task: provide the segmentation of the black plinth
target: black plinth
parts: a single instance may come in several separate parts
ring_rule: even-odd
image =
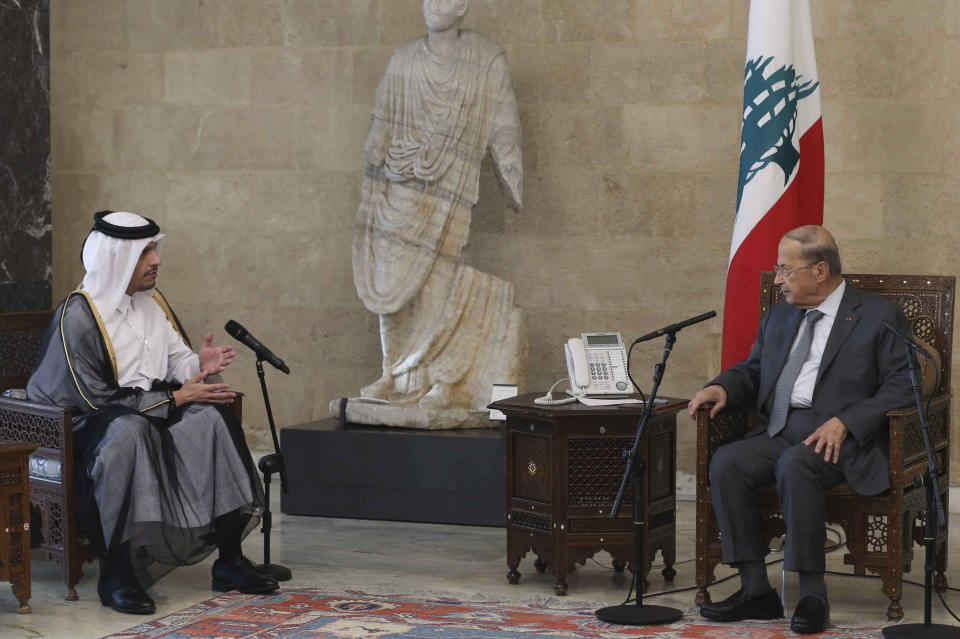
[[[960,628],[954,626],[939,624],[928,624],[915,623],[911,624],[900,624],[883,628],[883,636],[887,639],[956,639],[960,638]]]
[[[290,491],[281,495],[281,510],[285,514],[477,525],[504,526],[506,522],[504,506],[505,484],[505,451],[501,432],[498,428],[431,431],[348,424],[342,428],[337,420],[331,418],[281,429],[280,436]]]

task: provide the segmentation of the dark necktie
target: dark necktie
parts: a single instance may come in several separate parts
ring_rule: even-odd
[[[768,422],[767,432],[771,438],[784,428],[790,405],[790,400],[795,383],[803,364],[807,358],[812,342],[815,323],[823,317],[823,313],[816,310],[810,310],[805,315],[800,339],[796,347],[790,354],[782,370],[775,387],[773,403]]]

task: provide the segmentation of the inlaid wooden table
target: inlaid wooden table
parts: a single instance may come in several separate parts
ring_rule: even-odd
[[[20,603],[19,613],[29,613],[31,609],[28,602],[31,596],[29,462],[30,454],[38,447],[34,444],[0,441],[0,579],[11,582],[14,595]]]
[[[643,409],[641,404],[629,404],[616,407],[589,407],[579,403],[554,406],[539,406],[532,401],[544,393],[532,393],[492,403],[490,407],[506,413],[507,533],[508,582],[517,584],[521,576],[517,569],[521,560],[531,549],[537,557],[534,566],[540,573],[549,570],[554,577],[556,595],[567,594],[565,577],[602,549],[613,557],[615,570],[621,571],[633,558],[632,499],[629,488],[615,520],[608,516],[627,464],[622,452],[631,448]],[[671,583],[675,574],[676,413],[687,405],[687,400],[669,398],[652,413],[638,451],[646,463],[642,501],[646,553],[640,575],[645,580],[656,552],[662,552],[665,580]]]

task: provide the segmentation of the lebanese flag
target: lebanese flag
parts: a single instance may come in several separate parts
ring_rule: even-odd
[[[760,272],[772,270],[776,260],[778,243],[783,234],[801,225],[823,223],[824,155],[819,83],[816,65],[809,0],[753,0],[750,7],[745,76],[737,207],[728,266],[724,315],[722,363],[723,370],[745,359],[755,339],[758,323]]]

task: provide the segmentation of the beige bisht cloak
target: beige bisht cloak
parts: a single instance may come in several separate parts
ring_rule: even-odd
[[[500,184],[515,208],[520,208],[522,187],[521,138],[516,102],[503,49],[477,32],[461,30],[456,54],[440,57],[428,49],[426,36],[410,41],[396,51],[379,86],[365,150],[366,167],[353,250],[354,281],[365,307],[380,315],[384,355],[383,376],[362,394],[402,402],[420,402],[420,407],[482,409],[490,397],[491,383],[521,383],[526,363],[526,341],[522,313],[514,303],[514,285],[462,263],[462,253],[467,243],[472,209],[477,202],[481,161],[489,148]]]

